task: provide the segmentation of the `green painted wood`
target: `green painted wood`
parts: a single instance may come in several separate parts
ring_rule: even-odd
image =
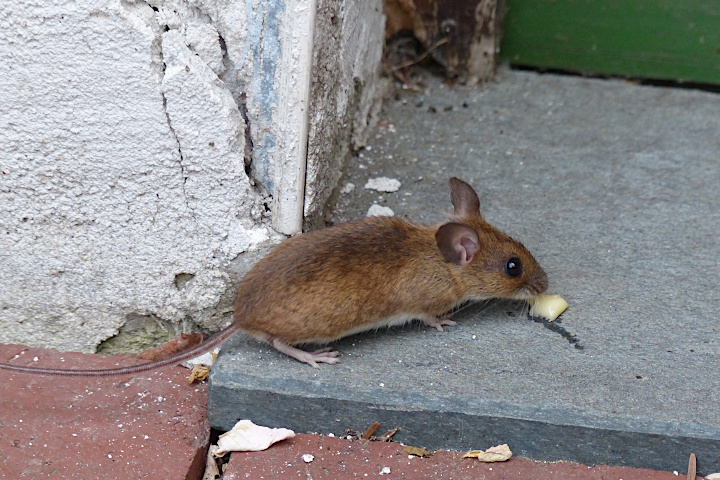
[[[607,74],[643,78],[662,79],[715,84],[720,84],[720,0],[506,0],[507,10],[504,25],[504,37],[501,46],[501,58],[515,65],[567,70],[591,74]]]

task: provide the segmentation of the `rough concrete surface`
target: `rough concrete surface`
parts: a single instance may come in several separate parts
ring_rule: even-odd
[[[3,387],[0,396],[0,478],[9,480],[51,478],[86,480],[99,479],[198,479],[202,476],[210,433],[206,412],[207,384],[188,384],[188,370],[181,366],[125,377],[53,377],[3,373]],[[135,359],[71,353],[9,345],[0,345],[0,362],[59,368],[105,368],[136,363]]]
[[[426,223],[438,222],[450,208],[447,177],[457,175],[476,187],[486,219],[524,243],[549,273],[551,293],[561,293],[571,306],[554,325],[529,320],[521,303],[506,301],[476,305],[454,315],[460,324],[441,333],[415,324],[351,337],[334,345],[342,353],[341,364],[314,370],[251,340],[237,338],[225,348],[211,377],[210,421],[223,429],[252,412],[255,423],[338,434],[349,428],[360,429],[374,421],[402,428],[397,440],[433,448],[465,449],[481,443],[508,443],[519,455],[534,458],[682,470],[691,451],[696,453],[701,474],[720,470],[720,406],[713,399],[719,388],[718,326],[713,307],[720,303],[717,287],[720,213],[718,203],[720,132],[720,96],[706,92],[635,85],[622,81],[503,71],[497,81],[478,88],[449,87],[439,79],[423,77],[387,104],[373,139],[344,179],[357,187],[339,200],[337,220],[362,217],[374,201],[393,208],[395,215]],[[398,192],[381,194],[361,188],[370,177],[395,177],[403,183]]]
[[[308,223],[317,224],[329,197],[335,188],[353,148],[361,147],[365,143],[378,106],[385,82],[379,82],[379,71],[384,45],[384,18],[381,0],[318,0],[310,104],[310,127],[308,139],[307,176],[304,210]]]

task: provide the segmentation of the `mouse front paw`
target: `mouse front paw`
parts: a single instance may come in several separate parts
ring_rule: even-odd
[[[435,328],[442,333],[444,331],[442,327],[445,326],[453,326],[457,325],[457,322],[451,320],[453,314],[447,314],[440,317],[433,317],[422,319],[424,324],[427,326]]]

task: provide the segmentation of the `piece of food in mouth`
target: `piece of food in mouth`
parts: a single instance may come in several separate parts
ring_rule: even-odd
[[[568,308],[568,303],[559,295],[549,295],[541,294],[531,297],[528,301],[531,307],[529,313],[532,317],[540,317],[548,320],[549,321],[553,321]]]

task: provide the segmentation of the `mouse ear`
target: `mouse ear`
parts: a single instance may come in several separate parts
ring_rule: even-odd
[[[478,250],[479,239],[475,230],[466,225],[458,223],[448,223],[441,226],[435,234],[437,244],[440,251],[447,260],[457,265],[462,266],[466,265],[472,260],[474,255]]]
[[[453,176],[449,181],[451,193],[451,201],[454,208],[454,214],[457,216],[466,216],[479,213],[479,199],[473,188],[467,183]]]

